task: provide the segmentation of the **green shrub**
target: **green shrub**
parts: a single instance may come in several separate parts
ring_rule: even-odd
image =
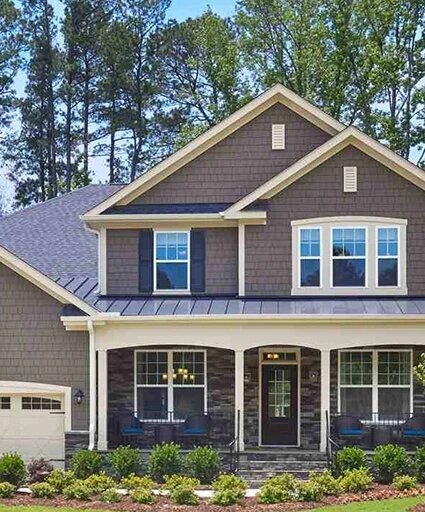
[[[377,481],[381,483],[388,484],[392,482],[395,476],[407,474],[411,471],[411,461],[406,451],[403,447],[390,444],[379,446],[375,449],[372,460],[374,473]]]
[[[363,467],[358,469],[348,470],[345,472],[340,481],[341,487],[344,492],[357,493],[364,492],[368,490],[371,486],[373,482],[373,479],[368,469]]]
[[[101,493],[100,498],[102,502],[107,503],[118,503],[121,501],[122,497],[120,493],[114,488],[108,488],[110,489],[106,489]]]
[[[213,491],[215,491],[211,499],[211,503],[216,505],[227,506],[241,503],[245,496],[245,492],[248,486],[242,479],[232,474],[221,474],[212,484]]]
[[[91,491],[83,481],[78,481],[63,489],[63,494],[65,498],[69,500],[72,499],[83,501],[86,501],[90,499]]]
[[[262,485],[259,492],[258,497],[259,502],[265,504],[274,504],[289,501],[288,492],[278,485],[268,482]]]
[[[414,469],[416,474],[419,481],[419,482],[424,483],[425,481],[425,445],[422,445],[417,447],[415,452],[414,459]]]
[[[75,477],[73,471],[66,471],[59,469],[54,469],[50,474],[46,480],[46,482],[50,484],[54,489],[56,493],[62,493],[64,488],[69,486],[75,483]]]
[[[245,494],[238,489],[225,489],[220,491],[216,491],[211,498],[210,503],[221,506],[229,506],[239,504],[243,501]]]
[[[53,467],[50,462],[43,458],[33,459],[28,463],[27,468],[30,483],[44,482],[49,475],[53,471]]]
[[[192,486],[180,485],[174,487],[170,493],[170,499],[175,503],[179,505],[199,505],[199,499],[197,495],[196,495]]]
[[[14,495],[16,491],[16,486],[8,482],[0,482],[0,498],[12,498]]]
[[[129,446],[120,446],[111,453],[108,458],[111,467],[116,474],[120,479],[128,476],[132,474],[138,474],[141,470],[141,458],[139,450],[132,448]]]
[[[94,474],[100,473],[103,467],[103,462],[102,458],[100,454],[94,451],[86,450],[81,450],[76,453],[72,458],[71,463],[71,468],[73,471],[76,478],[83,480]]]
[[[244,494],[248,487],[247,483],[243,480],[235,475],[231,474],[220,474],[212,484],[213,491],[234,490],[241,490]]]
[[[96,495],[100,494],[104,491],[111,488],[116,488],[116,484],[112,477],[108,476],[103,472],[99,474],[94,474],[90,476],[84,480],[84,484],[88,487],[92,495]]]
[[[320,488],[324,496],[335,496],[340,495],[342,491],[339,479],[334,477],[330,471],[327,470],[322,472],[314,472],[309,474],[309,481],[316,483]]]
[[[166,476],[165,481],[164,488],[169,491],[173,491],[176,487],[183,487],[190,488],[193,490],[200,485],[200,481],[198,479],[182,475],[174,475],[170,476]]]
[[[156,445],[153,449],[150,455],[148,465],[150,475],[156,482],[163,482],[166,475],[172,475],[181,473],[182,465],[182,459],[180,453],[180,446],[174,443],[170,443],[168,444]]]
[[[210,447],[198,447],[188,453],[184,460],[184,469],[186,474],[192,477],[199,479],[202,484],[209,484],[216,478],[219,473],[221,465],[221,460],[218,452]]]
[[[52,485],[46,482],[38,482],[40,483],[35,483],[30,486],[33,498],[53,498],[55,494],[55,490]]]
[[[155,498],[151,490],[145,489],[137,489],[132,491],[131,491],[130,495],[133,502],[135,502],[141,504],[151,505],[155,503]]]
[[[313,481],[307,481],[305,482],[301,482],[299,486],[299,500],[306,502],[318,502],[322,501],[324,494],[322,489],[318,483]]]
[[[365,452],[361,449],[356,447],[346,447],[336,453],[335,462],[335,468],[337,476],[343,475],[347,470],[352,470],[367,467],[367,461]]]
[[[139,489],[145,489],[152,490],[154,483],[151,478],[147,476],[142,477],[133,474],[126,477],[122,478],[120,484],[123,489],[127,489],[129,491]]]
[[[4,453],[0,458],[0,482],[7,482],[16,486],[18,486],[25,481],[26,473],[26,468],[23,459],[19,454],[15,453]]]
[[[408,475],[399,475],[394,478],[392,485],[392,487],[399,491],[407,491],[411,490],[419,488],[418,487],[418,481],[416,477]]]
[[[288,473],[284,473],[271,478],[265,483],[274,488],[280,489],[285,496],[284,501],[294,501],[298,499],[299,491],[299,482],[292,474]]]

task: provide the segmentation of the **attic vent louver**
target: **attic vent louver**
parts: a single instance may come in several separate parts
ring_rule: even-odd
[[[272,127],[272,149],[275,150],[284,150],[285,148],[285,125],[283,124],[273,124]]]
[[[344,167],[344,192],[357,192],[357,167]]]

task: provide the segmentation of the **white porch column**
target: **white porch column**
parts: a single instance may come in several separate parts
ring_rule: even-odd
[[[96,360],[95,337],[92,318],[88,320],[89,342],[89,446],[89,450],[93,450],[95,446],[96,430],[96,403],[97,399],[96,392]]]
[[[330,350],[321,350],[321,369],[320,373],[321,377],[321,418],[320,441],[320,451],[325,452],[327,444],[327,435],[326,412],[330,410]]]
[[[244,351],[240,350],[235,351],[235,435],[239,440],[239,446],[240,450],[244,450]],[[239,412],[239,432],[238,429],[238,410]]]
[[[107,365],[107,350],[99,350],[98,353],[98,445],[97,443],[98,450],[105,451],[108,449],[107,429],[108,407],[108,389],[107,382],[108,384]]]

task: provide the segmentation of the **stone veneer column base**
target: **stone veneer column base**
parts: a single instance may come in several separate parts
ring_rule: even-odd
[[[65,469],[69,469],[71,459],[74,454],[78,451],[83,449],[87,449],[89,444],[89,432],[65,432]]]

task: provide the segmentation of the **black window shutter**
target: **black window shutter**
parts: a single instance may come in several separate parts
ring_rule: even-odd
[[[153,229],[144,229],[140,230],[139,239],[139,289],[141,293],[152,293],[153,289],[153,250],[154,252],[153,243]]]
[[[190,245],[191,249],[190,268],[190,285],[192,293],[201,293],[205,292],[205,231],[201,229],[192,229],[191,232]]]

